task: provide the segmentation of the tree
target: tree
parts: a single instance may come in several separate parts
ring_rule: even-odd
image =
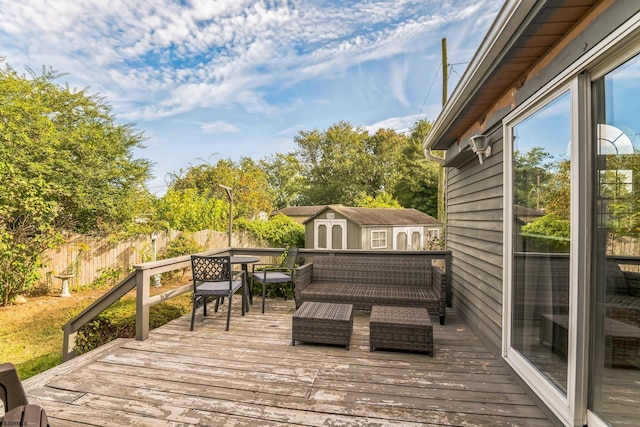
[[[389,130],[380,130],[371,137],[366,130],[352,127],[348,122],[339,122],[323,132],[317,130],[300,132],[294,139],[299,148],[293,153],[300,165],[303,182],[301,190],[301,203],[313,205],[332,204],[352,205],[357,196],[363,193],[374,198],[388,188],[396,177],[396,168],[397,160],[404,138]]]
[[[214,165],[206,163],[190,167],[185,171],[181,171],[172,177],[169,190],[189,194],[194,197],[192,201],[200,206],[209,204],[206,200],[216,199],[223,203],[223,218],[225,224],[228,220],[229,203],[225,190],[218,185],[224,185],[233,189],[233,214],[234,218],[244,217],[249,218],[255,218],[262,212],[271,212],[273,205],[274,195],[269,186],[267,173],[252,159],[244,157],[237,163],[228,159],[219,161]],[[171,194],[169,198],[165,195],[163,203],[164,207],[160,214],[163,219],[171,216],[170,210],[174,208],[188,216],[196,216],[185,211],[185,207],[174,205],[174,203],[182,204],[181,198]],[[203,222],[217,228],[213,228],[222,231],[217,225],[220,218],[211,217]],[[185,218],[186,222],[193,224],[193,221]],[[172,224],[178,224],[177,217]]]
[[[431,128],[431,124],[426,121],[418,121],[413,129],[410,136],[404,146],[397,166],[398,176],[392,190],[392,194],[403,207],[416,209],[434,217],[438,217],[438,187],[440,172],[440,164],[425,158],[422,146],[422,142]]]
[[[109,105],[101,98],[83,91],[72,91],[53,83],[62,75],[52,70],[44,70],[41,76],[30,71],[30,78],[19,75],[7,65],[0,73],[0,176],[4,188],[0,200],[0,289],[1,303],[6,304],[13,296],[36,282],[35,270],[41,252],[60,241],[63,231],[105,234],[121,230],[141,215],[136,201],[149,197],[144,184],[150,177],[150,164],[147,160],[133,159],[132,150],[141,146],[144,137],[130,125],[116,123]]]
[[[542,201],[542,197],[546,186],[552,176],[551,170],[553,169],[552,156],[541,147],[535,147],[525,154],[516,151],[514,155],[514,204],[520,206],[541,210],[544,208]]]
[[[285,207],[300,204],[303,190],[303,178],[301,172],[301,166],[297,158],[291,154],[276,154],[260,161],[260,165],[267,175],[267,179],[269,186],[275,197],[274,204],[276,209],[281,209]]]
[[[374,197],[373,197],[363,193],[357,196],[354,202],[353,206],[361,207],[378,208],[400,208],[402,207],[397,200],[394,199],[391,194],[385,192],[383,192]]]

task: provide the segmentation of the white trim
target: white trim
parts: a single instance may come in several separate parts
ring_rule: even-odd
[[[509,115],[509,119],[504,121],[503,168],[505,180],[504,216],[505,220],[504,227],[504,265],[507,272],[503,279],[503,347],[502,352],[507,362],[529,386],[560,419],[572,425],[574,417],[570,408],[574,389],[568,374],[566,395],[553,384],[517,350],[513,348],[511,336],[512,304],[513,250],[513,151],[513,128],[525,120],[531,117],[554,101],[567,94],[570,98],[570,111],[569,115],[571,130],[571,164],[573,180],[575,150],[580,149],[580,144],[574,142],[577,136],[575,132],[576,122],[573,104],[575,100],[575,81],[569,84],[557,85],[554,91],[537,97],[538,103],[526,103],[526,108],[518,108],[515,113]],[[571,346],[573,335],[576,329],[570,326],[567,372],[572,370],[572,358],[575,354],[575,346]],[[573,211],[574,196],[572,186],[571,191],[572,203],[571,222],[572,238],[574,231],[579,232],[574,225],[575,217],[579,211]],[[569,275],[570,290],[574,288],[573,275]],[[571,248],[575,246],[572,240]],[[572,265],[575,258],[571,258]]]
[[[597,415],[591,411],[587,411],[587,425],[590,427],[610,427],[612,426],[608,423],[604,421]]]
[[[333,241],[332,228],[336,225],[341,227],[342,231],[342,250],[347,249],[347,223],[346,219],[314,219],[314,249],[333,249]],[[325,225],[327,230],[326,235],[326,240],[327,248],[319,248],[319,235],[318,230],[321,225]]]
[[[570,267],[570,312],[568,362],[568,405],[571,418],[580,425],[585,425],[588,402],[588,393],[589,325],[589,303],[591,270],[591,237],[592,211],[582,207],[592,205],[592,150],[593,144],[591,132],[592,115],[591,110],[591,79],[587,73],[582,73],[574,81],[572,92],[572,135],[571,156],[572,160],[571,177],[571,245],[570,252],[572,261]]]
[[[370,248],[373,249],[384,249],[388,247],[387,229],[372,229],[370,232]],[[380,233],[384,235],[384,237],[380,237],[376,239],[375,240],[379,241],[384,240],[384,245],[380,245],[374,246],[374,233]]]
[[[405,233],[407,237],[407,246],[406,250],[420,250],[424,245],[424,227],[393,227],[393,251],[398,250],[397,238],[400,233]],[[418,232],[420,236],[420,248],[412,248],[412,236],[414,232]]]

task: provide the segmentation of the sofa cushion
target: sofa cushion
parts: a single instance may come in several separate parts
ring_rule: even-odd
[[[303,301],[336,302],[344,302],[353,304],[356,309],[370,309],[374,305],[392,305],[424,307],[426,299],[436,301],[440,300],[433,290],[425,287],[419,288],[415,286],[387,285],[372,285],[348,283],[313,283],[303,290],[301,293]]]

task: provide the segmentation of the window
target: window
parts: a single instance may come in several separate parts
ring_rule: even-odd
[[[595,125],[594,151],[597,159],[594,180],[594,273],[591,283],[591,332],[589,409],[611,425],[640,425],[640,414],[637,409],[640,402],[640,322],[640,202],[640,124],[637,119],[640,108],[640,83],[637,76],[640,71],[640,57],[636,57],[592,82],[592,107]]]
[[[387,230],[373,230],[371,233],[371,249],[382,249],[387,248]]]
[[[508,217],[512,218],[510,250],[511,275],[510,280],[511,311],[510,326],[510,347],[563,394],[567,393],[570,269],[571,179],[571,91],[566,91],[523,115],[507,128],[507,137],[511,143],[512,161],[510,167],[511,206]]]

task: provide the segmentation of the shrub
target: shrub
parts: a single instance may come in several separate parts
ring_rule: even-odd
[[[303,225],[297,223],[292,219],[285,215],[279,214],[267,220],[248,220],[241,218],[236,221],[236,226],[241,230],[245,230],[251,232],[261,243],[276,247],[289,247],[291,246],[304,247],[305,237],[305,229]]]
[[[135,338],[135,299],[130,298],[118,301],[90,322],[78,330],[75,349],[77,355],[83,354],[101,346],[117,338]],[[150,330],[159,327],[189,312],[189,303],[184,297],[150,307]]]

